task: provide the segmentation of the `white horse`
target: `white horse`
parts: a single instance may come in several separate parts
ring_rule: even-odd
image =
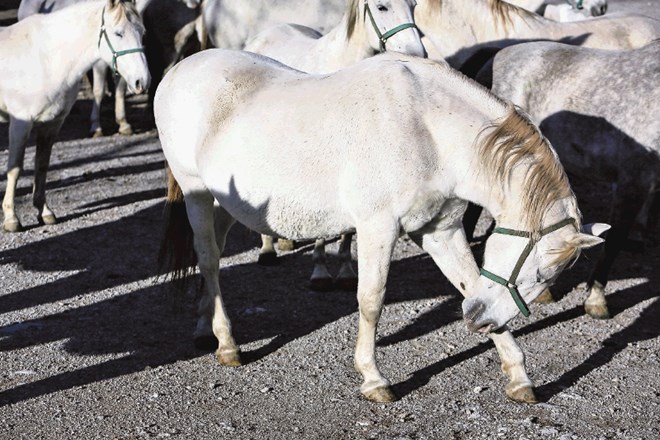
[[[505,0],[506,2],[539,14],[551,19],[558,21],[571,21],[604,15],[607,11],[608,5],[607,0],[568,0],[563,4],[558,5],[554,4],[550,4],[545,0]],[[565,16],[573,19],[567,20],[555,15],[559,13],[567,14]]]
[[[56,222],[55,216],[46,203],[45,192],[46,175],[52,146],[62,124],[75,102],[83,76],[98,60],[103,60],[115,69],[126,79],[130,91],[140,93],[148,89],[150,78],[141,44],[144,27],[134,4],[117,0],[104,0],[74,5],[54,13],[33,15],[0,32],[0,121],[9,123],[9,153],[6,191],[3,201],[4,222],[2,227],[7,231],[17,231],[22,228],[14,209],[14,196],[18,178],[23,167],[23,159],[30,133],[34,129],[37,134],[33,202],[38,211],[39,223],[52,224]]]
[[[430,58],[447,60],[454,68],[460,68],[470,59],[480,53],[499,49],[526,41],[539,40],[561,41],[569,44],[606,49],[626,49],[640,47],[660,36],[660,21],[641,15],[625,15],[611,14],[582,21],[563,23],[551,20],[500,0],[418,0],[418,5],[415,10],[415,22],[424,35],[424,44]]]
[[[218,281],[220,258],[228,230],[236,220],[262,233],[302,240],[357,231],[359,326],[354,366],[365,378],[360,390],[369,399],[382,402],[394,399],[388,382],[379,371],[375,359],[376,326],[381,313],[391,256],[397,238],[404,232],[429,253],[448,279],[467,298],[462,305],[468,329],[491,333],[500,354],[504,370],[511,378],[506,395],[517,401],[536,401],[524,367],[524,356],[504,325],[521,311],[529,314],[526,305],[546,288],[580,249],[602,242],[600,238],[580,232],[580,213],[566,177],[551,147],[532,123],[485,89],[444,64],[391,52],[370,58],[332,74],[309,75],[262,56],[248,52],[213,49],[194,54],[171,69],[160,84],[155,99],[155,116],[162,147],[172,175],[168,186],[167,233],[162,245],[174,275],[185,276],[197,260],[207,292],[200,303],[196,339],[217,338],[216,360],[225,365],[240,365],[240,357],[223,304]],[[503,229],[488,240],[481,274],[466,240],[460,221],[468,200],[487,205]]]
[[[181,20],[188,19],[193,10],[199,7],[198,0],[134,0],[137,10],[143,17],[146,12],[158,16],[158,26],[150,29],[148,33],[152,40],[156,38],[162,40],[163,28],[182,27]],[[92,67],[92,85],[93,99],[90,117],[90,132],[94,137],[103,136],[100,118],[101,103],[105,94],[106,86],[106,75],[110,67],[102,60]],[[81,2],[97,1],[95,0],[21,0],[17,15],[19,21],[29,16],[40,13],[51,13]],[[120,77],[115,83],[114,104],[115,119],[118,126],[118,134],[129,135],[134,132],[126,117],[126,82]],[[177,8],[178,4],[187,6],[188,11]],[[163,10],[172,10],[169,15],[164,15]],[[186,40],[189,35],[182,35],[179,40]],[[181,57],[173,57],[178,61]],[[196,16],[191,19],[194,22]]]
[[[254,35],[275,25],[286,23],[296,23],[300,25],[308,26],[324,34],[339,22],[345,9],[345,0],[249,0],[203,0],[202,5],[202,13],[204,26],[211,44],[216,47],[222,48],[243,49],[247,41]]]
[[[413,22],[413,9],[416,4],[414,0],[392,0],[386,3],[374,0],[349,0],[340,23],[323,36],[317,31],[311,28],[295,24],[282,24],[259,33],[246,44],[245,50],[268,56],[296,69],[309,73],[330,73],[343,68],[386,49],[418,56],[425,56],[425,51],[418,32]],[[329,290],[335,283],[327,268],[325,250],[325,240],[320,239],[315,242],[314,253],[314,268],[310,281],[310,287],[314,290]],[[357,284],[357,277],[352,267],[351,258],[351,234],[344,234],[341,239],[339,255],[341,264],[336,281],[337,286],[347,289],[354,289]],[[262,236],[262,246],[259,258],[260,264],[274,264],[276,256],[272,236]]]
[[[615,184],[611,218],[612,228],[607,237],[604,251],[588,281],[589,295],[585,303],[586,312],[596,318],[608,318],[609,314],[604,294],[609,272],[616,256],[623,246],[632,226],[647,200],[652,200],[660,188],[660,39],[636,50],[611,51],[583,48],[548,42],[529,43],[508,48],[498,53],[493,64],[493,92],[525,108],[556,148],[565,167],[579,175],[605,180]]]

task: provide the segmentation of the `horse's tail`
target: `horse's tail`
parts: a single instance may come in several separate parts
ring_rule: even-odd
[[[184,291],[197,266],[197,258],[194,248],[193,232],[187,215],[183,192],[174,177],[169,167],[166,167],[168,182],[167,194],[164,212],[164,221],[163,236],[158,258],[160,273],[170,277],[176,287]]]

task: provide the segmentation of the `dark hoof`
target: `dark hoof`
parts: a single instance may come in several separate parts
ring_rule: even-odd
[[[91,137],[94,138],[99,138],[104,136],[104,135],[101,129],[97,129],[97,130],[90,132]]]
[[[233,367],[241,366],[242,365],[240,357],[240,351],[236,350],[230,350],[232,351],[227,351],[220,353],[216,351],[216,358],[218,362],[222,365]]]
[[[118,133],[123,136],[128,136],[134,134],[132,127],[127,123],[123,123],[125,124],[120,124],[120,126],[118,130]]]
[[[334,282],[333,282],[332,278],[319,278],[315,279],[310,279],[310,288],[315,291],[322,292],[327,292],[333,290],[334,286]]]
[[[393,402],[399,399],[397,397],[393,392],[390,387],[383,386],[376,388],[363,392],[364,397],[369,400],[375,402],[384,403]]]
[[[258,264],[265,266],[272,266],[277,265],[281,262],[278,258],[276,253],[272,252],[267,252],[269,253],[264,253],[259,255],[258,260]]]
[[[212,335],[204,335],[202,336],[196,336],[194,340],[194,344],[197,350],[206,351],[210,352],[217,350],[218,346],[218,341],[216,337]]]

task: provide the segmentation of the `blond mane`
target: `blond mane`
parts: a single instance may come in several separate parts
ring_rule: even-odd
[[[364,0],[348,0],[347,3],[345,15],[347,18],[347,28],[346,39],[350,40],[354,32],[358,20],[360,19],[359,14],[359,2]]]
[[[492,128],[486,136],[482,138],[478,148],[482,167],[492,179],[494,184],[505,186],[510,180],[512,172],[517,165],[524,163],[528,166],[523,185],[525,189],[520,207],[527,230],[536,231],[542,229],[543,218],[553,202],[568,197],[574,197],[564,170],[547,140],[533,123],[513,106],[509,106],[507,113],[501,122],[495,122],[484,130]]]
[[[508,3],[502,0],[453,0],[456,1],[462,1],[466,4],[472,3],[485,2],[489,10],[492,15],[496,25],[500,25],[505,29],[513,25],[512,16],[518,15],[526,19],[536,19],[538,15],[525,9]],[[426,0],[428,5],[428,11],[431,16],[439,16],[442,12],[443,0]],[[471,5],[467,7],[478,7],[478,5]]]

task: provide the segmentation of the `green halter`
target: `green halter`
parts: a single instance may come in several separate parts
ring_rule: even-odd
[[[399,32],[406,29],[411,28],[417,28],[414,23],[405,23],[397,26],[387,31],[383,34],[380,32],[370,9],[367,1],[365,0],[364,4],[365,8],[365,13],[369,15],[370,20],[375,31],[379,38],[380,47],[380,51],[383,52],[386,50],[386,44],[387,40]]]
[[[102,18],[101,25],[98,42],[97,46],[100,48],[101,41],[102,37],[105,37],[105,40],[109,48],[113,55],[112,63],[111,67],[114,75],[117,76],[118,72],[116,68],[117,62],[117,57],[125,55],[140,52],[144,53],[144,47],[137,48],[118,51],[115,51],[111,43],[105,28],[104,18],[105,10],[105,5],[102,11]]]
[[[522,252],[513,270],[509,280],[507,280],[483,268],[480,269],[480,274],[489,279],[507,288],[523,316],[528,317],[530,313],[528,308],[518,290],[516,283],[517,278],[524,263],[535,245],[540,241],[542,237],[563,227],[569,225],[573,225],[577,228],[577,223],[575,219],[569,217],[557,223],[547,227],[537,232],[529,232],[497,227],[493,231],[493,233],[528,238],[529,242]]]
[[[580,10],[583,9],[583,0],[576,0],[574,5],[576,9]],[[570,1],[571,0],[566,0],[566,1],[569,5],[573,6]]]

